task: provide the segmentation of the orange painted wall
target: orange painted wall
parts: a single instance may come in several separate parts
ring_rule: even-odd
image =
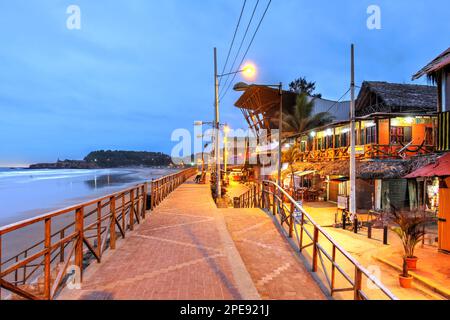
[[[390,144],[390,139],[389,124],[389,120],[386,120],[382,119],[384,120],[379,120],[379,125],[378,140],[378,144],[382,145],[386,145]]]
[[[441,188],[439,198],[439,220],[440,218],[439,227],[439,249],[444,250],[450,252],[450,189],[445,189]],[[450,188],[450,178],[447,178],[446,181],[447,184]]]
[[[430,123],[429,125],[423,124],[419,124],[417,125],[413,125],[412,130],[413,144],[420,145],[424,141],[427,127],[432,128],[432,126]]]

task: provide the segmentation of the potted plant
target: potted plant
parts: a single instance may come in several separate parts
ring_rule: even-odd
[[[400,283],[403,288],[411,288],[412,284],[412,278],[409,273],[409,271],[417,270],[417,263],[418,259],[415,255],[415,248],[422,240],[425,235],[425,226],[429,223],[433,221],[433,219],[420,212],[416,211],[411,212],[398,210],[398,209],[392,206],[391,214],[391,221],[397,225],[391,229],[401,238],[404,251],[402,273],[400,276]]]

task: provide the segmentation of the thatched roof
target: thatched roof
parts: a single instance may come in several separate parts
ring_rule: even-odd
[[[374,82],[364,81],[357,100],[356,109],[357,116],[364,116],[370,114],[384,112],[419,113],[437,112],[438,94],[437,87],[431,86],[406,84],[402,84],[383,82]]]
[[[357,178],[370,180],[371,179],[398,179],[402,178],[421,167],[428,165],[437,159],[438,155],[429,155],[406,160],[381,160],[357,161]],[[294,169],[297,171],[316,171],[317,174],[324,176],[340,176],[349,177],[350,173],[349,168],[349,161],[345,160],[340,161],[326,162],[319,163],[299,162],[294,165]]]
[[[420,71],[413,75],[412,80],[416,80],[420,78],[425,75],[430,75],[448,66],[450,66],[450,48],[449,48],[437,57],[431,62],[423,68]]]

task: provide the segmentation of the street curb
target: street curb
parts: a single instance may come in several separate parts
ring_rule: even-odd
[[[436,283],[435,282],[424,277],[416,274],[415,272],[409,271],[410,275],[417,281],[428,288],[437,293],[441,295],[447,299],[450,299],[450,290],[447,289],[440,286]],[[385,264],[396,270],[401,272],[402,268],[395,264],[385,259],[375,256],[373,257],[380,262]]]

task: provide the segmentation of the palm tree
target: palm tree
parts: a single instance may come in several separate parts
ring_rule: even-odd
[[[334,117],[328,112],[321,112],[314,115],[314,99],[309,99],[309,95],[302,93],[297,96],[296,100],[296,104],[291,112],[283,113],[283,125],[284,131],[288,132],[297,133],[302,133],[309,130],[325,125],[333,121]]]
[[[289,170],[291,174],[291,178],[290,187],[292,190],[294,187],[294,176],[295,172],[294,165],[299,159],[300,146],[299,145],[297,141],[296,143],[289,148],[289,150],[285,151],[282,155],[282,162],[288,164]]]

